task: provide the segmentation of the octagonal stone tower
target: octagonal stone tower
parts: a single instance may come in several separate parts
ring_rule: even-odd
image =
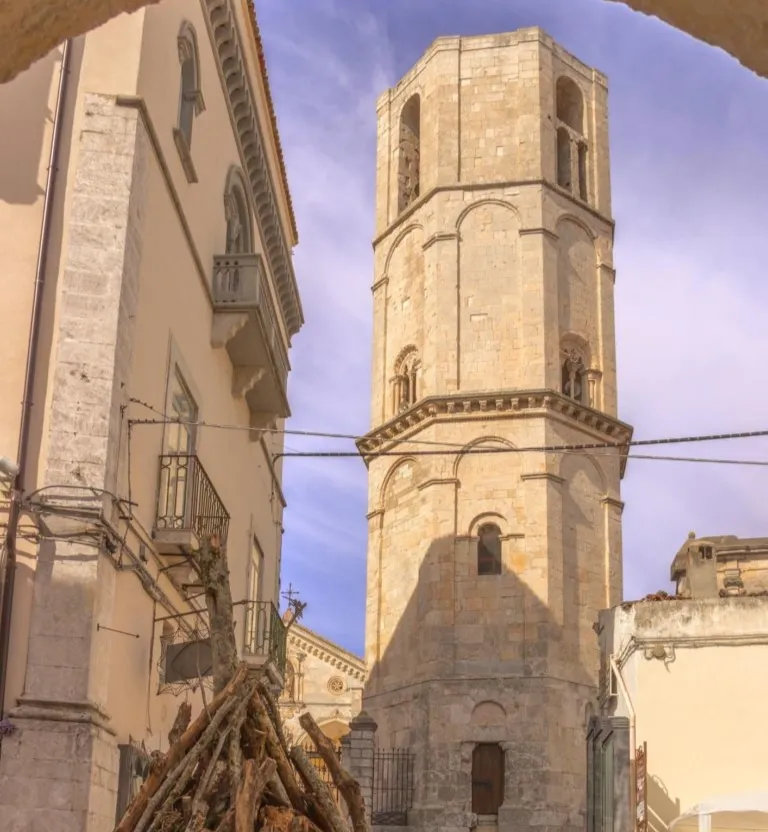
[[[378,722],[378,746],[411,748],[415,759],[415,790],[408,820],[410,827],[442,831],[486,824],[503,829],[583,830],[585,806],[585,717],[596,690],[598,657],[593,625],[599,611],[621,600],[621,450],[632,429],[617,419],[614,307],[606,78],[575,59],[538,28],[505,34],[436,40],[415,67],[378,101],[372,426],[358,446],[370,470],[366,653],[369,677],[362,707]],[[540,450],[560,446],[606,446],[576,453]]]

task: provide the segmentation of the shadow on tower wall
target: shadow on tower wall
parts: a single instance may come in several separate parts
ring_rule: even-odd
[[[372,632],[366,637],[371,665],[362,707],[378,722],[376,741],[380,748],[408,747],[414,754],[414,795],[408,825],[424,828],[469,828],[473,809],[472,754],[477,743],[499,743],[504,749],[503,803],[499,811],[499,826],[533,826],[584,829],[586,759],[585,734],[588,705],[595,697],[598,644],[591,627],[594,616],[579,622],[578,565],[553,566],[532,537],[511,536],[504,541],[501,575],[477,575],[477,541],[449,535],[430,542],[421,556],[405,543],[397,563],[369,564],[369,605],[383,599],[378,612],[369,610],[369,627],[378,619],[380,638],[377,647]],[[551,588],[552,598],[540,597],[525,581],[526,567],[539,577],[542,595]],[[582,656],[594,654],[594,661],[586,667]],[[582,643],[587,628],[592,639],[588,646]]]

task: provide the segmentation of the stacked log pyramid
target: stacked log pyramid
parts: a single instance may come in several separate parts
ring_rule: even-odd
[[[214,667],[214,697],[192,722],[190,705],[182,703],[169,736],[170,747],[167,753],[154,752],[148,777],[117,826],[115,832],[302,832],[370,832],[360,786],[341,766],[334,749],[308,712],[300,716],[300,724],[315,744],[348,810],[344,813],[302,748],[287,746],[276,701],[263,676],[254,677],[244,663],[237,663],[233,612],[225,554],[215,539],[202,543],[197,559],[208,607]]]

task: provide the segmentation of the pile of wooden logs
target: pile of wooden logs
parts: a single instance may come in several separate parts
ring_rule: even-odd
[[[167,753],[154,753],[149,775],[114,832],[202,832],[208,830],[232,832],[370,832],[359,784],[342,768],[334,748],[308,713],[301,715],[300,724],[312,739],[348,809],[345,814],[303,749],[287,745],[276,701],[263,675],[255,678],[245,665],[236,661],[232,607],[225,556],[212,541],[206,541],[198,554],[209,613],[214,664],[215,696],[193,721],[189,705],[182,703],[169,736],[170,747]]]

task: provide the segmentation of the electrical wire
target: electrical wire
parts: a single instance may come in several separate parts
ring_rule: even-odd
[[[465,449],[464,454],[504,454],[530,452],[535,453],[580,453],[612,449],[619,452],[620,456],[632,456],[627,452],[621,452],[631,447],[646,447],[653,446],[764,437],[768,436],[768,430],[735,433],[663,438],[609,443],[610,442],[580,443],[568,445],[550,445],[513,447],[509,446],[488,448],[472,447]],[[290,452],[282,455],[288,457],[296,457],[337,458],[366,456],[370,457],[389,456],[421,456],[454,455],[454,451],[444,450],[408,450],[380,451],[372,450],[367,452],[349,451],[324,451]],[[675,461],[690,461],[681,457]],[[665,460],[672,457],[660,457]]]
[[[599,451],[622,451],[631,447],[640,447],[768,437],[768,430],[750,431],[663,438],[622,442],[602,442],[556,445],[513,447],[469,447],[455,443],[407,439],[398,440],[399,444],[419,444],[439,446],[435,449],[423,450],[408,449],[405,453],[410,456],[427,456],[454,455],[456,450],[467,454],[503,454],[529,452],[538,453],[579,453]],[[357,441],[364,438],[358,435],[316,431],[269,428],[256,428],[248,426],[169,418],[153,407],[136,399],[130,401],[139,404],[164,417],[160,419],[129,420],[131,424],[140,425],[163,424],[181,424],[189,426],[238,431],[268,433],[291,436]],[[404,456],[403,450],[381,451],[299,451],[287,449],[275,457],[300,458],[349,458],[389,456]],[[768,460],[747,460],[660,456],[631,454],[625,452],[618,455],[634,459],[740,465],[768,466]]]

